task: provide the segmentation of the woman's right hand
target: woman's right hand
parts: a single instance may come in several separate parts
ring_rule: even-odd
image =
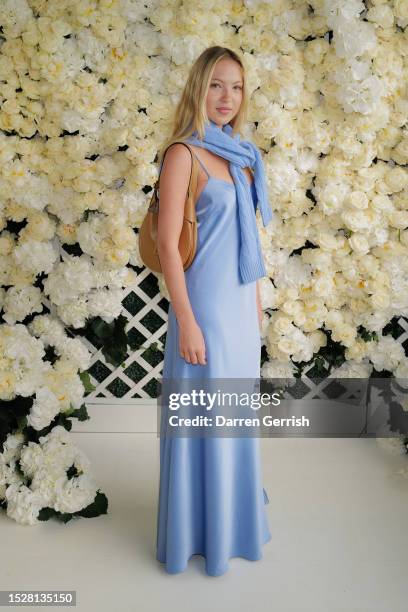
[[[205,342],[201,329],[195,321],[189,321],[187,322],[183,322],[179,327],[179,347],[180,355],[185,361],[194,365],[198,364],[202,365],[206,365]]]

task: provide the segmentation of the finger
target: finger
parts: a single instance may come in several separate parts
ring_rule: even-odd
[[[195,358],[196,358],[194,350],[190,349],[189,352],[189,361],[191,364],[195,364]]]
[[[190,349],[186,349],[186,356],[188,363],[192,363],[193,358],[194,356],[194,352]]]

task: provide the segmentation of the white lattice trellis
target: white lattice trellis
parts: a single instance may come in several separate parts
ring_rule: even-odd
[[[115,367],[106,361],[101,349],[96,348],[85,336],[81,338],[93,355],[89,375],[95,388],[86,398],[86,402],[90,404],[111,402],[112,403],[127,403],[131,401],[138,403],[144,400],[148,403],[156,403],[156,383],[162,374],[165,338],[167,330],[167,321],[168,301],[160,294],[157,279],[147,268],[143,268],[137,273],[137,285],[129,290],[124,298],[122,314],[128,319],[125,330],[139,347],[135,350],[128,349],[128,355],[121,366]],[[319,380],[317,384],[313,372],[314,365],[311,365],[303,371],[303,377],[298,380],[293,391],[295,397],[311,400],[333,383],[332,379]],[[408,350],[408,321],[400,316],[397,321],[398,325],[398,340],[403,346],[406,354]]]

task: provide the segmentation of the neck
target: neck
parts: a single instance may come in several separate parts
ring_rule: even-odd
[[[216,127],[221,130],[223,129],[223,125],[219,126],[216,122],[211,119],[209,119],[209,124],[213,126],[214,127]]]

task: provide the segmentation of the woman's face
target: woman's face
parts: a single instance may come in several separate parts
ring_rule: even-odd
[[[208,118],[215,122],[220,128],[231,121],[238,112],[241,104],[243,92],[243,86],[242,71],[240,65],[235,61],[230,58],[223,58],[216,63],[210,82],[209,89],[206,100],[206,110]],[[223,109],[228,109],[224,112],[223,113]]]

